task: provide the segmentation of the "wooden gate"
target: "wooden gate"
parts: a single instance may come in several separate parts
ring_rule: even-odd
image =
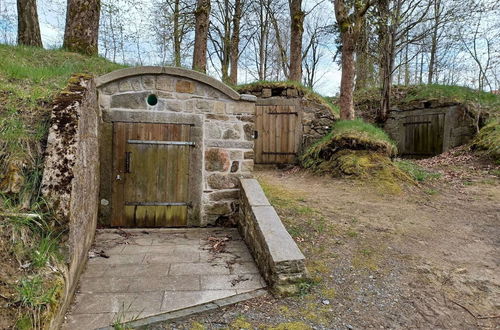
[[[302,137],[302,125],[300,115],[296,106],[256,106],[255,126],[257,134],[255,142],[255,164],[277,164],[292,163],[295,161],[300,145],[300,141]]]
[[[444,126],[445,118],[445,114],[430,114],[428,115],[419,115],[406,117],[403,124],[404,128],[404,142],[403,149],[401,153],[406,156],[422,157],[436,155],[443,151]]]
[[[188,193],[188,176],[190,148],[194,145],[190,140],[190,125],[138,123],[127,123],[115,122],[113,126],[113,171],[115,178],[113,187],[112,212],[112,226],[127,227],[178,227],[187,225],[187,214],[190,203]]]

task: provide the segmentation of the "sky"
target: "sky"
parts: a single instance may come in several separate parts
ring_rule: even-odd
[[[64,32],[65,12],[66,0],[38,0],[37,2],[42,40],[45,48],[57,48],[61,46]],[[315,90],[321,94],[331,96],[338,93],[340,82],[340,69],[333,61],[329,50],[325,49],[326,56],[322,58],[319,65],[317,77],[322,77],[315,86]],[[15,22],[17,13],[16,6],[16,2],[11,0],[0,0],[0,15],[3,13],[10,15],[10,21]],[[245,72],[245,68],[239,67],[239,83],[247,83],[253,80],[251,75]],[[153,50],[153,45],[147,42],[152,39],[145,35],[142,42],[141,48]],[[15,42],[16,28],[16,24],[11,24],[11,42]],[[330,1],[324,1],[325,8],[333,14],[333,8]],[[208,74],[213,76],[219,78],[216,71],[209,68]],[[144,8],[150,8],[151,0],[146,0]],[[126,61],[132,63],[137,62],[133,57],[127,58]],[[311,0],[305,0],[305,9],[308,9]],[[155,65],[154,61],[147,61],[146,65]],[[0,16],[0,24],[2,22],[2,16]],[[132,22],[130,28],[133,29],[132,24]]]

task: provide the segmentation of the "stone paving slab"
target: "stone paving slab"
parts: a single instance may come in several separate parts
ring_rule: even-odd
[[[197,229],[131,229],[127,230],[115,229],[98,230],[92,252],[102,252],[110,258],[100,257],[90,258],[79,282],[79,287],[74,302],[69,311],[63,329],[93,329],[108,326],[118,320],[122,322],[147,317],[190,307],[265,288],[265,284],[245,244],[236,229],[216,228],[201,228]],[[211,249],[213,244],[207,239],[210,237],[218,239],[228,237],[225,250],[216,252]]]

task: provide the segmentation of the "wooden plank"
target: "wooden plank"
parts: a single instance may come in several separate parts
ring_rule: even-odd
[[[115,227],[124,226],[124,217],[123,212],[124,200],[124,164],[125,142],[127,132],[125,124],[121,123],[113,123],[113,139],[112,143],[113,149],[113,172],[111,173],[113,181],[112,194],[112,213],[111,226]],[[120,180],[116,179],[119,174]]]
[[[277,152],[278,153],[282,152],[281,145],[282,129],[282,125],[283,117],[288,115],[279,115],[273,114],[272,116],[275,121],[274,132],[275,135],[274,138],[275,143],[273,152]],[[277,154],[275,155],[274,156],[274,162],[277,163],[282,163],[283,156],[278,154]],[[280,113],[284,112],[282,108],[284,108],[281,106],[276,106],[275,112]]]
[[[256,106],[255,125],[255,131],[256,129],[258,135],[256,141],[255,139],[254,148],[254,160],[256,164],[258,164],[262,163],[262,155],[263,135],[262,114],[262,106]]]
[[[281,149],[285,152],[290,152],[289,140],[290,132],[291,134],[290,123],[290,117],[295,117],[295,115],[286,115],[282,120],[282,130]],[[289,163],[290,155],[283,155],[282,158],[282,163]],[[285,111],[289,111],[289,107],[285,107]]]
[[[289,128],[288,139],[288,147],[287,152],[291,152],[296,153],[297,151],[297,143],[296,139],[297,133],[297,116],[289,116],[288,120],[290,129]],[[286,160],[290,163],[292,163],[295,159],[296,155],[289,155]],[[291,112],[296,111],[295,107],[293,106],[289,106],[287,111]]]

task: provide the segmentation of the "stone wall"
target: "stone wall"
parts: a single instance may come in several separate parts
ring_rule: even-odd
[[[244,92],[250,93],[258,98],[257,105],[294,105],[301,113],[299,114],[302,121],[302,136],[301,151],[328,134],[331,130],[333,123],[337,120],[336,116],[326,104],[320,102],[316,99],[306,93],[302,89],[291,86],[292,87],[275,86],[277,87],[265,86],[258,87],[253,86],[249,89],[243,89]]]
[[[455,147],[468,143],[474,136],[477,132],[476,121],[466,108],[465,106],[458,104],[441,104],[437,102],[420,102],[422,103],[391,110],[389,117],[384,125],[384,129],[397,144],[400,151],[404,150],[405,136],[404,138],[405,130],[404,125],[406,117],[413,116],[441,114],[445,115],[443,134],[443,152]]]
[[[91,77],[83,76],[73,76],[67,89],[58,96],[52,111],[42,183],[42,193],[51,206],[56,215],[69,229],[66,244],[66,248],[68,252],[66,263],[67,267],[64,271],[65,284],[59,307],[49,328],[57,329],[62,324],[65,313],[70,304],[80,275],[86,263],[88,251],[93,241],[97,222],[98,193],[99,183],[99,156],[98,152],[99,118],[95,85]]]
[[[114,177],[112,171],[112,121],[192,124],[191,135],[197,144],[191,151],[190,165],[190,195],[193,205],[190,210],[188,222],[188,226],[205,226],[227,221],[233,221],[238,210],[239,178],[250,176],[253,169],[253,150],[254,142],[252,137],[256,98],[250,95],[241,95],[222,83],[201,73],[179,68],[157,67],[141,67],[119,70],[98,78],[99,104],[104,118],[101,151],[103,155],[101,161],[102,167],[100,221],[105,225],[110,223],[112,181]],[[156,95],[157,103],[153,105],[147,103],[149,95]]]
[[[298,293],[300,283],[305,281],[308,277],[304,262],[305,258],[294,241],[285,228],[276,212],[267,199],[257,180],[253,179],[241,179],[240,213],[238,225],[241,234],[248,246],[263,276],[274,292],[281,295]]]

